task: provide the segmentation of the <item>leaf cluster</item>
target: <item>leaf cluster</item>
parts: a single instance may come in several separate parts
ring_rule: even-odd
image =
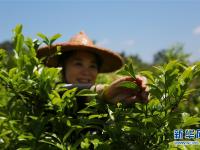
[[[116,105],[106,104],[99,99],[97,93],[86,89],[81,91],[76,88],[70,89],[66,89],[62,83],[56,84],[60,81],[59,76],[60,70],[56,68],[46,68],[36,56],[39,41],[24,37],[22,33],[22,26],[18,25],[14,30],[14,50],[13,63],[12,67],[7,67],[4,62],[8,56],[3,49],[0,52],[0,149],[34,149],[41,150],[46,149],[55,150],[59,149],[64,150],[87,149],[127,149],[167,149],[176,147],[173,143],[173,129],[199,128],[200,120],[198,114],[192,115],[181,111],[177,108],[181,103],[188,100],[191,94],[196,89],[191,89],[190,84],[200,74],[200,63],[190,66],[175,60],[161,66],[157,66],[153,72],[149,71],[143,71],[139,73],[148,78],[148,85],[150,94],[148,103],[134,103],[128,106],[120,102]],[[118,73],[130,76],[136,79],[136,74],[131,63]],[[42,34],[37,34],[49,47],[60,35],[56,34],[54,37],[48,38]],[[130,83],[123,84],[123,86],[135,89],[137,85]]]

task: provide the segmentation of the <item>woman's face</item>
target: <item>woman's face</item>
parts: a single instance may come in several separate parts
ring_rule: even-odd
[[[98,71],[98,67],[96,61],[97,61],[95,55],[89,52],[75,52],[64,62],[65,68],[64,73],[65,81],[67,81],[67,83],[90,83],[94,84],[95,82]]]

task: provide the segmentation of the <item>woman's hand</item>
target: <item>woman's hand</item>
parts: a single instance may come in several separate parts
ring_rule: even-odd
[[[124,102],[126,104],[130,104],[136,102],[140,102],[144,103],[148,102],[148,94],[149,96],[147,85],[146,87],[147,80],[145,77],[141,76],[136,76],[136,79],[131,78],[133,77],[127,76],[126,77],[122,77],[112,83],[111,84],[110,86],[106,88],[103,94],[103,97],[106,102],[113,103],[115,104],[120,101]],[[123,83],[127,81],[130,81],[136,83],[138,87],[136,90],[124,87],[121,86],[122,82]]]

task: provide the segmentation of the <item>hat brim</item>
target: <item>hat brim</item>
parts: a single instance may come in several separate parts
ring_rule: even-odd
[[[121,68],[123,64],[123,60],[121,56],[118,54],[108,49],[102,48],[96,46],[78,45],[71,44],[67,43],[60,43],[58,44],[53,45],[50,47],[46,46],[39,49],[37,53],[37,57],[40,58],[47,56],[47,57],[44,61],[46,66],[51,67],[58,67],[62,64],[60,64],[58,56],[54,55],[57,50],[57,48],[59,45],[61,49],[61,53],[63,53],[75,50],[82,51],[89,51],[89,52],[97,54],[101,59],[102,60],[101,65],[99,72],[100,73],[106,73],[115,71]]]

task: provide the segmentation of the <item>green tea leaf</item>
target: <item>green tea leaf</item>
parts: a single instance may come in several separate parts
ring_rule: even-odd
[[[131,62],[128,67],[128,70],[130,74],[133,79],[136,79],[136,75],[132,64]]]
[[[70,130],[64,135],[63,142],[65,142],[70,135],[71,135],[74,130],[75,132],[75,128],[70,128]]]
[[[101,145],[103,143],[98,139],[93,139],[95,140],[91,140],[91,142],[94,146],[94,149],[98,148],[98,145]]]
[[[81,142],[81,148],[84,149],[89,149],[90,143],[89,144],[89,139],[87,138],[85,138],[84,141]]]
[[[153,82],[154,82],[154,77],[152,72],[150,71],[141,71],[140,74],[143,75],[149,79]]]
[[[37,37],[38,36],[43,39],[44,44],[45,42],[49,47],[50,45],[50,43],[48,37],[41,33],[37,33]]]
[[[22,134],[18,136],[18,138],[20,141],[27,140],[31,140],[36,138],[30,133],[28,134]]]
[[[119,70],[117,73],[117,74],[122,75],[130,76],[128,75],[130,75],[129,72],[128,72],[125,70]]]
[[[182,128],[191,126],[192,125],[199,125],[200,123],[200,118],[199,117],[191,116],[192,117],[188,116],[190,117],[184,117],[183,119],[183,123],[181,125]]]
[[[95,96],[99,95],[95,92],[88,89],[84,89],[82,90],[75,95],[77,96]]]
[[[21,25],[23,24],[20,24],[16,25],[17,26],[13,29],[13,33],[14,31],[16,35],[21,34],[23,26]]]
[[[53,35],[50,39],[50,45],[56,40],[62,36],[61,34],[57,34]]]
[[[138,89],[138,87],[136,83],[129,81],[125,81],[121,83],[120,86],[121,87],[123,87],[131,89]]]
[[[18,35],[17,35],[16,39],[17,37],[16,41],[17,40],[16,42],[15,49],[19,56],[21,55],[23,50],[22,51],[24,42],[24,36],[20,34]]]

